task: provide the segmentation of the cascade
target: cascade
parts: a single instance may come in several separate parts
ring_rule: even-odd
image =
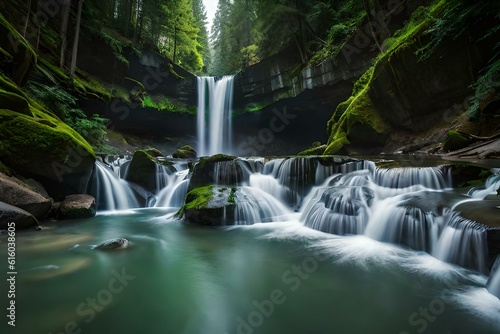
[[[441,203],[446,203],[445,198],[455,196],[444,191],[451,183],[449,173],[446,167],[376,169],[371,164],[358,166],[366,169],[331,175],[321,186],[315,187],[306,198],[301,214],[300,220],[308,227],[325,232],[341,235],[352,234],[363,234],[375,240],[403,245],[412,249],[425,251],[444,261],[453,263],[482,272],[487,274],[487,256],[486,229],[480,224],[461,218],[456,212],[450,211],[451,205],[443,207]],[[276,194],[279,188],[276,186],[283,174],[276,172],[276,166],[265,166],[264,171],[276,176],[277,183],[267,182],[268,192]],[[491,179],[486,183],[490,193],[497,184],[498,179]],[[464,197],[467,201],[471,197]],[[266,190],[264,186],[259,187]]]
[[[105,164],[97,160],[94,169],[93,176],[89,185],[88,192],[96,198],[97,208],[99,210],[122,210],[139,207],[138,202],[132,190],[127,182],[121,179]]]
[[[451,184],[451,175],[449,172],[449,168],[445,166],[440,166],[436,167],[401,168],[385,169],[387,168],[376,169],[374,174],[373,181],[380,186],[391,188],[406,188],[415,185],[419,185],[433,189],[443,189],[449,187]]]
[[[158,198],[154,206],[157,207],[181,207],[184,203],[184,199],[186,195],[188,189],[189,183],[189,169],[184,169],[170,174],[166,174],[166,180],[165,185],[159,193]]]
[[[235,225],[251,225],[260,222],[282,221],[290,211],[283,203],[271,195],[257,188],[249,187],[242,187],[235,195],[237,199],[234,213]]]
[[[436,248],[431,254],[440,260],[457,264],[468,268],[477,270],[483,273],[487,274],[488,270],[486,265],[488,252],[487,247],[486,232],[486,228],[482,225],[459,216],[457,212],[452,212],[446,216],[446,225],[441,234]]]
[[[494,295],[500,299],[500,256],[498,256],[493,267],[488,280],[487,284],[487,288],[490,293]]]
[[[197,77],[198,99],[197,124],[198,140],[198,154],[201,156],[212,155],[220,153],[228,154],[231,152],[232,132],[232,119],[231,112],[233,96],[233,88],[234,76],[225,76],[217,80],[213,77]]]

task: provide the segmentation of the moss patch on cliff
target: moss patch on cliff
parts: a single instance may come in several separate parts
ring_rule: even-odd
[[[52,179],[57,179],[59,175],[84,170],[96,158],[91,146],[75,131],[50,112],[34,101],[6,76],[0,73],[0,89],[22,102],[23,110],[19,110],[19,105],[13,107],[3,103],[0,113],[0,158],[7,166],[45,176]],[[80,160],[85,163],[77,163],[72,167],[68,167],[67,163],[72,163],[73,158],[75,161]],[[54,169],[54,164],[65,166],[63,171]]]
[[[357,123],[370,126],[376,133],[382,134],[388,131],[390,127],[388,125],[377,112],[369,95],[369,88],[373,79],[375,67],[371,67],[355,84],[353,90],[353,95],[346,101],[338,105],[337,109],[327,125],[329,130],[330,135],[327,146],[323,154],[328,155],[337,154],[342,151],[345,145],[350,144],[347,135],[349,129]]]
[[[408,73],[400,66],[394,66],[395,63],[402,62],[400,58],[413,56],[412,61],[408,62],[408,66],[415,66],[420,61],[426,61],[429,56],[444,39],[459,36],[464,30],[463,25],[480,12],[486,6],[487,0],[480,1],[476,4],[470,4],[462,0],[455,0],[449,1],[439,0],[426,7],[419,7],[412,15],[410,20],[385,43],[386,49],[375,59],[374,63],[355,84],[351,97],[346,101],[338,105],[335,112],[329,121],[327,127],[329,135],[328,146],[323,154],[335,154],[348,144],[355,146],[359,143],[348,135],[351,128],[355,125],[369,126],[372,133],[381,135],[381,139],[390,132],[391,126],[388,121],[381,116],[384,112],[383,105],[374,103],[378,97],[374,93],[376,85],[381,85],[376,79],[382,74],[392,73],[394,84],[393,91],[394,95],[403,94],[412,86],[405,87],[401,84]],[[440,77],[446,73],[435,74]]]

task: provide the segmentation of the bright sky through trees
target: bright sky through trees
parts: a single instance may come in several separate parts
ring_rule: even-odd
[[[206,8],[207,16],[207,30],[209,34],[211,33],[211,29],[213,20],[214,19],[216,10],[217,10],[218,0],[203,0],[203,2]]]

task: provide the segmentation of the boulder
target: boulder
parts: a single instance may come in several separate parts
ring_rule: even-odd
[[[129,181],[137,184],[149,191],[153,193],[156,192],[157,184],[157,180],[156,176],[158,171],[158,164],[173,168],[169,162],[164,161],[160,162],[158,161],[146,151],[139,150],[135,152],[128,168],[128,172],[125,179]]]
[[[39,224],[36,218],[28,212],[24,210],[3,202],[0,202],[0,230],[4,230],[8,229],[10,223],[15,223],[16,230],[29,228],[34,227],[36,228]]]
[[[67,219],[84,218],[88,218],[96,216],[96,202],[94,197],[89,195],[83,194],[79,194],[77,195],[70,195],[66,196],[65,200],[60,204],[56,214],[56,217],[61,220]]]
[[[197,157],[197,153],[191,146],[187,145],[185,145],[178,149],[172,154],[173,158],[190,159],[195,158]]]
[[[39,193],[32,190],[27,184],[16,178],[8,176],[0,172],[0,201],[25,210],[39,219],[46,217],[52,206],[52,200],[43,196]],[[32,183],[35,181],[29,181]]]
[[[203,187],[215,184],[220,185],[237,185],[238,181],[242,181],[243,173],[241,166],[236,162],[237,156],[230,156],[222,154],[219,154],[208,157],[202,157],[194,167],[193,173],[190,182],[188,191],[196,188]]]
[[[236,206],[234,196],[236,188],[216,187],[210,186],[193,189],[187,195],[185,204],[180,210],[178,214],[185,217],[184,218],[185,223],[192,223],[207,226],[223,226],[234,223],[234,210]]]

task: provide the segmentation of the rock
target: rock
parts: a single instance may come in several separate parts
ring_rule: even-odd
[[[103,242],[99,244],[94,248],[97,249],[102,250],[106,250],[123,249],[128,248],[129,244],[128,240],[124,238],[117,238],[115,239],[111,239]]]
[[[326,149],[327,147],[327,145],[319,145],[305,150],[298,153],[299,156],[305,156],[318,155],[322,155]]]
[[[444,152],[448,152],[458,150],[466,147],[471,144],[471,141],[456,131],[452,130],[451,129],[448,133],[447,137],[443,145],[443,150]]]
[[[156,192],[157,183],[156,176],[158,164],[156,159],[145,151],[139,150],[134,153],[128,169],[128,173],[126,176],[126,180],[130,181],[139,185],[143,187],[147,190],[153,193]],[[168,162],[162,162],[161,164],[169,167],[172,165]]]
[[[159,157],[163,156],[163,153],[159,150],[155,148],[151,147],[143,151],[145,152],[151,156],[156,158]]]
[[[210,186],[193,189],[186,195],[186,204],[179,210],[179,215],[184,215],[184,222],[207,226],[223,226],[234,223],[234,210],[236,206],[234,199],[234,194],[237,188],[216,187]]]
[[[0,73],[0,89],[20,96],[28,102],[32,116],[4,108],[0,110],[0,160],[11,169],[23,174],[31,174],[41,181],[49,192],[53,196],[47,184],[53,184],[54,188],[71,188],[76,189],[84,187],[89,177],[95,162],[95,154],[89,143],[79,134],[65,123],[53,116],[50,112],[33,100],[26,94],[10,79]]]
[[[175,158],[189,159],[198,157],[197,156],[197,153],[191,146],[187,145],[185,145],[175,151],[172,155]]]
[[[16,178],[8,176],[0,172],[0,201],[25,210],[39,219],[46,217],[52,206],[52,200],[47,198],[32,190],[31,190],[27,184]]]
[[[96,216],[96,205],[95,198],[92,196],[84,194],[80,194],[78,195],[70,195],[66,196],[65,200],[59,205],[56,216],[57,218],[62,220],[64,219],[87,218]]]
[[[220,185],[237,185],[238,181],[241,181],[243,177],[243,171],[241,167],[236,161],[237,157],[219,154],[208,157],[202,157],[197,164],[195,164],[192,176],[189,185],[188,192],[193,189],[207,186],[215,184]]]
[[[16,230],[29,228],[33,227],[37,227],[39,223],[35,217],[26,211],[6,203],[0,202],[0,230],[5,230],[9,228],[9,223],[15,223]]]

